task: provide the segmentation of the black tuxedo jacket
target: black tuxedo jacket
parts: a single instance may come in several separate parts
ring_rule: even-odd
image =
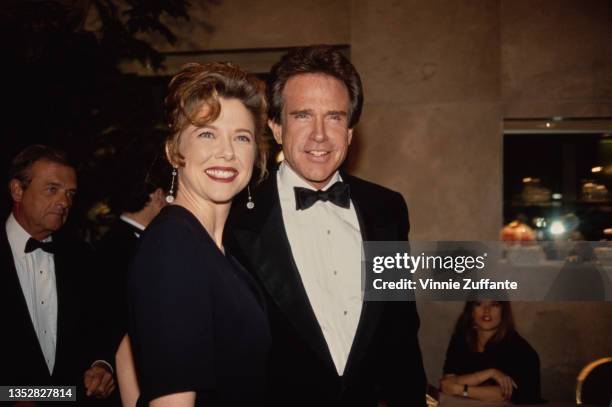
[[[85,244],[58,233],[52,236],[57,249],[54,256],[57,296],[58,302],[56,356],[53,374],[49,373],[44,357],[35,332],[17,274],[5,227],[0,224],[0,324],[2,324],[2,346],[0,346],[0,385],[69,385],[78,387],[77,396],[83,396],[83,375],[93,362],[100,359],[112,362],[111,354],[100,339],[100,317],[102,310],[100,305],[104,300],[95,289],[96,283],[90,247]]]
[[[112,300],[109,304],[108,313],[111,317],[107,319],[109,323],[107,331],[110,342],[116,351],[122,338],[127,332],[127,275],[139,243],[139,236],[144,232],[122,220],[118,219],[103,237],[96,246],[97,256],[105,271],[105,291]]]
[[[364,302],[358,327],[343,376],[338,375],[326,342],[304,288],[293,258],[283,222],[276,181],[276,173],[272,173],[252,194],[256,206],[251,210],[246,209],[244,198],[234,202],[227,228],[226,246],[257,278],[265,292],[273,340],[269,365],[269,404],[279,406],[377,406],[378,401],[385,400],[388,406],[425,406],[426,381],[417,335],[419,320],[414,302]],[[399,193],[342,173],[342,179],[350,185],[351,199],[356,211],[364,241],[406,240],[409,228],[408,213],[404,200]]]

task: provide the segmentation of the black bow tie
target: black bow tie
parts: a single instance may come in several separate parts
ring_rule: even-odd
[[[328,201],[340,207],[347,209],[350,207],[350,194],[349,185],[340,181],[335,183],[327,190],[315,190],[299,187],[294,187],[296,203],[296,210],[302,210],[307,209],[319,200],[324,201]]]
[[[33,238],[29,238],[26,244],[24,252],[29,253],[39,248],[48,253],[55,253],[55,245],[53,241],[45,242],[39,241]]]

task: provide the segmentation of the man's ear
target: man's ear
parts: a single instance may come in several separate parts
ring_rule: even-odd
[[[155,204],[156,206],[161,207],[166,206],[165,193],[162,188],[157,188],[149,195],[151,202]]]
[[[9,188],[12,199],[15,202],[21,202],[24,189],[22,183],[17,179],[14,178],[10,180],[9,184]]]
[[[352,140],[353,134],[353,130],[352,128],[348,130],[348,145],[350,145]]]
[[[268,126],[271,130],[273,134],[274,138],[279,145],[282,145],[282,125],[279,123],[277,123],[270,119],[269,121],[268,119]]]

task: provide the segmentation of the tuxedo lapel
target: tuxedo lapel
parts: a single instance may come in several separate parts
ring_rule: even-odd
[[[0,248],[1,252],[0,257],[4,266],[2,282],[0,285],[0,295],[6,296],[2,300],[10,306],[10,310],[2,310],[12,314],[10,317],[11,321],[4,321],[8,324],[7,329],[11,334],[16,336],[25,349],[35,350],[33,357],[37,360],[38,372],[48,372],[43,353],[38,340],[30,314],[17,273],[13,256],[6,232],[6,230],[3,226],[0,235]],[[9,352],[15,351],[10,349]]]
[[[246,253],[251,262],[252,270],[257,276],[270,296],[291,323],[302,338],[331,369],[335,369],[329,350],[307,295],[293,257],[283,221],[276,182],[276,177],[274,172],[268,180],[264,182],[253,196],[256,203],[255,209],[245,214],[241,227],[234,227],[233,234],[242,251]]]
[[[99,301],[101,297],[96,286],[99,282],[90,276],[93,265],[89,258],[86,245],[80,245],[68,235],[60,231],[52,236],[57,245],[54,257],[57,297],[57,322],[56,355],[54,371],[54,377],[59,379],[72,377],[76,374],[81,374],[93,360],[104,360],[112,363],[112,358],[105,346],[110,346],[110,339],[106,338],[107,343],[99,342],[100,337],[94,335],[94,329],[97,334],[102,334],[102,327],[106,327]]]
[[[343,181],[349,184],[351,195],[351,201],[354,205],[359,223],[362,239],[363,242],[368,241],[385,240],[389,235],[379,213],[372,206],[367,193],[359,184],[357,180],[346,174],[342,174]],[[363,302],[360,318],[345,370],[345,375],[348,376],[356,369],[366,353],[376,329],[384,307],[384,302]]]
[[[54,255],[54,264],[56,284],[57,302],[56,355],[54,373],[60,369],[64,351],[70,352],[74,352],[74,349],[64,349],[65,341],[67,334],[66,329],[69,323],[67,323],[68,315],[72,313],[71,305],[68,300],[67,291],[70,291],[70,285],[72,282],[66,277],[66,260],[65,253],[62,253],[61,244],[55,238],[58,249]]]

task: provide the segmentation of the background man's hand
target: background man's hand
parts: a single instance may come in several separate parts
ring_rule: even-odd
[[[98,398],[106,398],[115,390],[115,382],[112,374],[107,367],[102,364],[97,364],[85,371],[84,378],[84,383],[87,396],[94,396]]]

